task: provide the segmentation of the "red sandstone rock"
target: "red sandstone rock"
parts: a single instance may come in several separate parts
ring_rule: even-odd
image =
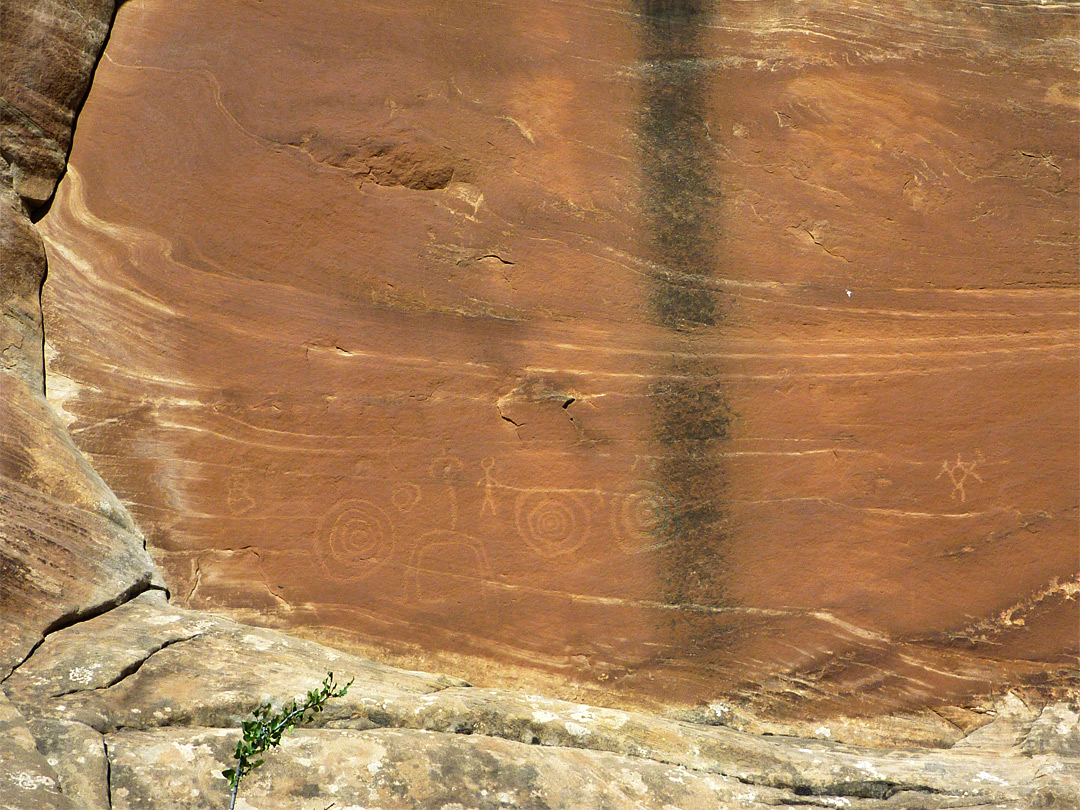
[[[1077,494],[1077,209],[1075,15],[1057,6],[961,7],[942,2],[873,9],[821,2],[781,6],[742,4],[665,18],[662,4],[320,6],[296,1],[182,5],[132,1],[123,7],[82,116],[70,170],[44,225],[51,266],[46,294],[49,396],[96,467],[133,510],[180,600],[353,643],[388,645],[406,660],[437,660],[478,681],[554,673],[549,690],[597,687],[606,698],[683,702],[734,693],[774,712],[795,701],[803,714],[916,707],[1024,681],[1064,688],[1075,665]]]

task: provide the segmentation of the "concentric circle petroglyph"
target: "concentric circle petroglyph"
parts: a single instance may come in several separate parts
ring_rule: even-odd
[[[337,503],[320,521],[317,539],[316,553],[322,567],[327,575],[335,579],[352,579],[369,575],[386,562],[394,548],[393,527],[385,512],[371,501],[360,499],[352,499]]]
[[[571,552],[578,548],[589,535],[591,516],[588,509],[580,499],[572,493],[556,490],[536,490],[522,493],[517,498],[515,504],[515,520],[519,535],[532,550],[543,557],[552,557]]]
[[[663,533],[667,521],[668,505],[664,492],[659,486],[648,484],[636,491],[616,496],[612,504],[613,533],[625,550],[633,552],[646,550],[665,540]]]

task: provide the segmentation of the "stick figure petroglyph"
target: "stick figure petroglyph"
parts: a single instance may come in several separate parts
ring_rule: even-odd
[[[976,459],[964,463],[959,453],[955,462],[943,461],[941,468],[935,480],[939,479],[944,475],[948,476],[953,486],[950,496],[953,500],[959,499],[962,503],[966,501],[965,485],[970,477],[982,484],[983,480],[975,469],[984,459],[980,451],[976,451]]]
[[[484,477],[478,481],[476,485],[485,487],[480,512],[481,514],[489,510],[493,516],[497,515],[497,506],[494,497],[494,490],[496,483],[493,474],[495,463],[494,457],[487,457],[480,463],[484,472]]]

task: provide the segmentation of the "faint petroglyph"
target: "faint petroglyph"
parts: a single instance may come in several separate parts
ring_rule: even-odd
[[[229,477],[227,484],[227,503],[231,512],[235,514],[242,514],[247,512],[255,506],[255,501],[250,492],[249,486],[245,478],[241,474],[237,473]]]
[[[331,579],[348,580],[369,576],[388,560],[394,548],[393,527],[386,513],[371,501],[359,499],[340,501],[320,521],[317,538],[316,555],[324,571]]]
[[[481,463],[484,475],[475,485],[483,487],[483,497],[480,512],[482,515],[485,511],[489,511],[493,516],[497,515],[497,507],[494,495],[494,488],[497,485],[493,475],[495,460],[492,456],[484,459]]]
[[[443,452],[430,463],[429,468],[429,474],[431,477],[448,484],[454,483],[460,479],[463,471],[463,463],[457,458],[445,452]]]
[[[668,499],[662,489],[657,485],[647,483],[633,492],[617,495],[613,498],[611,512],[613,533],[624,550],[635,553],[659,547],[666,542],[666,528],[669,509]]]
[[[484,585],[490,577],[490,567],[482,541],[470,535],[454,531],[437,530],[423,534],[411,556],[410,563],[412,586],[411,602],[428,608],[452,604],[474,607],[484,607],[487,603],[487,590]]]
[[[429,464],[429,475],[444,484],[451,529],[457,528],[458,519],[458,506],[455,486],[459,483],[462,476],[463,464],[460,460],[444,451]]]
[[[976,450],[976,456],[974,460],[965,462],[959,453],[955,462],[944,461],[935,480],[939,479],[946,474],[954,487],[950,495],[951,499],[966,502],[966,495],[965,486],[970,478],[981,483],[984,481],[974,469],[985,460],[980,452]]]
[[[395,486],[391,494],[391,502],[398,511],[402,513],[406,513],[412,510],[420,501],[422,497],[420,487],[411,483],[405,483]]]
[[[535,490],[522,492],[517,498],[515,504],[515,522],[519,535],[534,552],[544,557],[554,557],[569,553],[577,549],[588,538],[591,527],[591,514],[580,498],[575,494],[561,490]]]

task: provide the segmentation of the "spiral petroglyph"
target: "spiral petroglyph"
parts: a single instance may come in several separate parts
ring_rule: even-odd
[[[668,504],[664,491],[656,485],[648,484],[635,491],[619,495],[613,500],[611,513],[613,533],[625,550],[633,552],[645,550],[665,541],[664,530],[667,522]]]
[[[392,524],[383,510],[369,500],[354,499],[337,503],[320,521],[317,539],[317,556],[323,569],[328,576],[335,579],[351,579],[369,575],[384,563],[393,551],[394,543]]]
[[[395,508],[400,512],[405,513],[411,511],[421,500],[422,494],[419,486],[411,483],[404,483],[396,486],[391,493],[391,500]]]
[[[591,522],[590,511],[575,494],[557,490],[536,490],[519,495],[515,504],[515,520],[519,535],[532,550],[543,557],[553,557],[571,552],[578,548],[588,536]]]

